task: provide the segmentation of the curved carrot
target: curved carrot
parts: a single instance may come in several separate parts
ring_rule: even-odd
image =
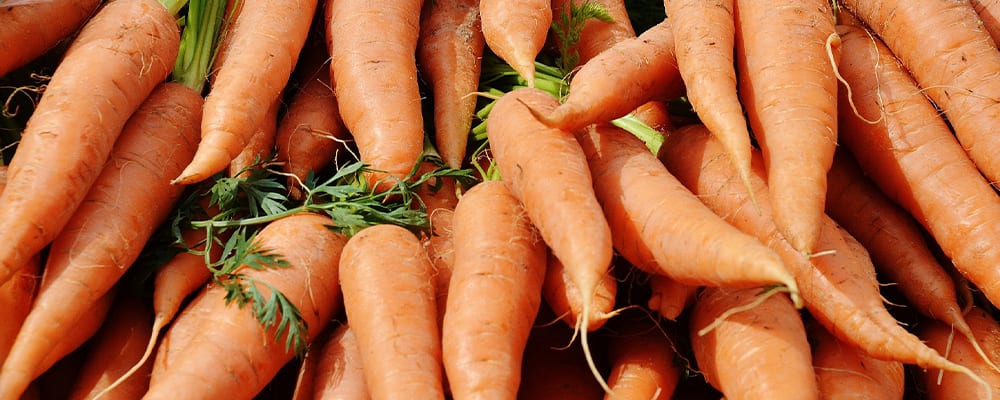
[[[582,65],[616,43],[637,36],[631,22],[624,0],[588,0],[598,5],[612,18],[612,22],[605,22],[595,19],[588,19],[579,34],[579,41],[569,47],[568,52],[577,56],[577,65]],[[578,6],[585,1],[579,0],[552,0],[551,5],[554,16],[565,12],[568,6],[573,5]]]
[[[167,76],[173,67],[179,46],[179,32],[172,16],[155,0],[132,0],[107,3],[84,27],[70,47],[54,73],[43,96],[27,124],[15,155],[10,162],[6,189],[0,197],[0,242],[12,245],[0,246],[0,283],[5,282],[33,256],[52,241],[69,219],[100,172],[123,126],[132,113]]]
[[[541,303],[541,289],[545,275],[547,248],[528,218],[520,202],[502,181],[485,181],[464,192],[453,213],[453,268],[441,336],[443,361],[452,395],[457,398],[515,398],[519,387],[523,352]]]
[[[319,352],[315,376],[313,397],[309,398],[316,400],[334,399],[347,400],[365,400],[370,399],[363,367],[356,337],[349,324],[342,324],[334,330]]]
[[[1000,324],[982,307],[973,307],[965,316],[978,343],[974,346],[968,338],[955,335],[951,328],[937,321],[928,321],[920,326],[917,335],[931,347],[936,349],[953,361],[971,368],[976,374],[985,379],[994,393],[1000,391],[1000,374],[991,366],[985,363],[976,347],[982,347],[992,360],[1000,358]],[[927,398],[932,400],[984,398],[987,394],[982,386],[962,375],[936,369],[928,369],[920,374],[921,386],[926,390]]]
[[[424,130],[415,56],[418,41],[422,0],[395,1],[390,8],[381,3],[364,0],[329,0],[327,4],[327,30],[329,51],[332,59],[330,67],[341,117],[356,143],[361,161],[376,171],[366,176],[370,186],[380,191],[395,185],[395,180],[405,179],[415,167],[423,148]],[[373,37],[371,27],[379,27],[382,31]]]
[[[112,383],[140,359],[145,348],[146,340],[152,333],[151,326],[153,314],[152,309],[139,298],[121,296],[115,300],[107,320],[96,334],[87,351],[87,355],[75,382],[69,400],[94,399],[98,394],[110,396],[109,398],[139,398],[148,390],[149,374],[153,365],[148,364],[137,374],[120,384]],[[113,390],[104,394],[103,390],[112,384],[116,385]]]
[[[640,317],[621,318],[614,321],[615,335],[608,340],[608,356],[610,367],[608,382],[613,394],[607,394],[605,399],[671,399],[682,374],[674,359],[676,353],[669,338],[664,335],[645,314]]]
[[[751,130],[760,145],[768,175],[769,196],[775,204],[775,222],[794,248],[807,254],[827,249],[816,248],[824,207],[827,174],[837,142],[837,82],[827,45],[836,45],[837,39],[830,2],[823,0],[781,0],[777,1],[735,0],[736,56],[740,98],[746,110]]]
[[[535,75],[535,60],[545,44],[547,36],[553,17],[550,0],[479,0],[482,29],[486,45],[517,72],[527,82],[527,86],[534,87]]]
[[[0,54],[4,55],[0,60],[0,77],[34,60],[63,40],[67,39],[90,18],[101,3],[100,0],[68,0],[64,1],[45,1],[13,7],[0,7]]]
[[[214,74],[210,91],[205,101],[201,131],[202,137],[193,161],[172,181],[176,184],[189,184],[205,180],[214,174],[225,170],[243,149],[266,118],[269,108],[277,101],[293,70],[306,39],[312,18],[317,6],[317,0],[280,1],[276,0],[243,1],[238,15],[227,32],[224,60]]]
[[[422,19],[417,50],[417,61],[421,72],[426,74],[433,96],[435,145],[445,163],[453,168],[461,168],[464,163],[468,138],[478,97],[471,94],[477,90],[482,64],[481,60],[485,47],[485,39],[482,31],[478,0],[436,0],[424,2],[426,18]]]
[[[992,182],[1000,182],[1000,157],[995,149],[1000,148],[1000,138],[991,131],[1000,120],[1000,108],[994,99],[1000,98],[1000,83],[994,78],[1000,71],[1000,51],[988,33],[970,1],[890,1],[871,2],[852,0],[846,0],[841,3],[869,27],[885,44],[911,74],[926,95],[943,111],[962,146],[978,168]],[[927,39],[917,41],[911,40],[918,35]],[[935,32],[931,36],[924,32]]]
[[[812,352],[813,366],[820,391],[825,399],[837,399],[861,398],[873,400],[881,399],[886,400],[903,399],[905,386],[904,364],[897,361],[889,361],[873,358],[857,347],[839,340],[817,323],[807,323],[806,329],[813,346]]]
[[[346,245],[340,261],[340,280],[348,322],[356,336],[364,371],[379,371],[365,376],[372,399],[418,398],[423,399],[444,399],[441,344],[432,278],[433,268],[418,238],[412,233],[399,226],[384,224],[365,228],[353,236]]]
[[[251,399],[266,386],[283,366],[294,358],[294,353],[275,339],[275,325],[265,328],[249,309],[226,303],[226,287],[217,285],[207,287],[177,316],[160,344],[151,374],[150,389],[143,399],[207,399],[216,398]],[[258,232],[255,241],[256,247],[278,254],[288,263],[288,267],[256,269],[243,265],[236,272],[254,279],[253,284],[266,295],[270,290],[257,282],[266,283],[281,293],[295,305],[308,328],[307,341],[311,341],[323,331],[341,305],[337,266],[346,238],[328,228],[334,223],[330,218],[316,214],[300,213],[273,221]],[[205,368],[207,356],[212,360],[213,368]]]

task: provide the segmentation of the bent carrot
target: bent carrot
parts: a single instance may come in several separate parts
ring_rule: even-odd
[[[813,344],[812,353],[813,365],[819,389],[825,399],[849,399],[853,398],[871,400],[894,400],[903,398],[905,386],[904,366],[901,362],[876,359],[870,356],[855,346],[840,341],[816,323],[807,323],[806,329],[810,340]]]
[[[527,83],[527,87],[534,87],[535,75],[535,60],[545,44],[547,36],[553,17],[550,0],[480,0],[479,4],[482,29],[486,45],[517,72]]]
[[[441,339],[438,327],[431,264],[418,238],[412,233],[397,225],[382,224],[362,229],[347,242],[340,263],[340,280],[347,319],[356,336],[364,371],[379,371],[365,376],[372,399],[418,398],[425,399],[443,399]]]
[[[319,351],[314,387],[311,399],[320,400],[328,399],[357,400],[368,400],[369,396],[366,380],[356,337],[349,324],[342,324],[333,331],[329,339]]]
[[[1000,359],[1000,324],[982,307],[972,307],[965,317],[974,333],[973,337],[978,343],[973,345],[968,338],[954,335],[954,330],[938,321],[929,321],[919,327],[918,336],[928,344],[955,362],[969,367],[978,375],[987,381],[989,386],[994,393],[1000,391],[1000,374],[991,366],[985,363],[977,348],[983,348],[991,359]],[[928,399],[964,399],[983,398],[989,395],[982,386],[962,375],[936,369],[928,369],[919,374]]]
[[[13,7],[0,7],[0,53],[5,55],[0,61],[0,77],[36,59],[61,41],[68,38],[90,18],[101,3],[101,0],[78,0],[74,1],[44,1]]]
[[[34,255],[53,240],[69,219],[100,172],[123,126],[132,113],[167,76],[172,68],[179,48],[179,32],[173,18],[162,5],[153,0],[130,0],[107,3],[83,28],[54,72],[45,92],[26,126],[16,152],[10,162],[6,189],[0,197],[0,242],[17,245],[0,246],[0,283],[5,282]]]
[[[145,340],[152,334],[151,327],[153,313],[151,308],[139,298],[122,296],[115,299],[107,320],[96,334],[87,351],[87,355],[74,384],[69,399],[97,399],[98,395],[123,399],[127,398],[138,399],[148,390],[149,374],[153,365],[148,364],[137,374],[120,384],[113,382],[141,358],[145,347]],[[104,390],[114,384],[113,390],[105,392]]]
[[[217,285],[205,288],[177,317],[168,330],[158,350],[151,375],[150,388],[144,399],[205,399],[216,398],[251,399],[267,385],[283,366],[294,358],[293,351],[275,340],[277,325],[266,327],[258,321],[251,310],[226,303],[226,287]],[[288,267],[255,269],[245,265],[235,271],[253,279],[252,283],[267,297],[271,289],[261,286],[264,282],[283,294],[299,311],[307,326],[306,341],[310,342],[323,331],[341,304],[337,267],[346,238],[328,228],[334,223],[330,218],[316,214],[300,213],[270,222],[258,232],[255,241],[256,247],[278,254],[288,263]],[[211,358],[214,368],[205,368],[205,357]]]

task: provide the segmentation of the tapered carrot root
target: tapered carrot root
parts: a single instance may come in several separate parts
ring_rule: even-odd
[[[968,338],[955,335],[951,328],[937,321],[929,321],[921,326],[917,334],[930,346],[947,355],[950,360],[969,367],[978,375],[986,380],[993,393],[1000,392],[1000,374],[991,366],[985,363],[978,353],[977,347],[981,347],[991,359],[1000,359],[1000,325],[984,308],[974,307],[965,316],[979,344],[974,346]],[[984,388],[964,375],[941,371],[937,369],[929,369],[921,373],[920,378],[929,400],[985,398],[988,394]]]
[[[126,120],[173,68],[179,45],[179,32],[173,18],[162,5],[153,0],[114,1],[106,5],[88,22],[67,51],[48,84],[45,92],[25,128],[15,156],[10,160],[6,190],[0,197],[0,242],[10,244],[0,247],[0,283],[5,282],[34,255],[53,240],[69,219],[100,172]]]
[[[159,346],[146,399],[211,399],[216,398],[251,399],[272,380],[279,370],[295,356],[293,350],[285,346],[286,336],[276,337],[275,325],[266,328],[254,316],[249,304],[241,308],[226,302],[226,288],[217,284],[205,289],[177,316]],[[330,230],[331,218],[303,212],[268,223],[256,236],[256,245],[281,256],[288,263],[288,267],[256,269],[244,266],[235,271],[259,281],[252,283],[267,296],[270,291],[259,282],[265,282],[284,295],[299,310],[308,330],[303,338],[307,344],[323,331],[341,305],[337,265],[347,238]],[[205,368],[207,354],[215,368]],[[210,354],[226,354],[220,358]]]
[[[579,326],[582,322],[584,309],[582,302],[583,295],[572,279],[572,275],[554,254],[550,251],[547,258],[546,274],[542,289],[542,296],[548,307],[566,324],[571,327]],[[610,271],[600,276],[597,288],[593,295],[593,300],[588,312],[587,320],[588,324],[586,330],[595,331],[601,328],[613,314],[618,287],[617,277]]]
[[[835,399],[861,398],[875,400],[882,399],[886,400],[903,399],[905,386],[904,365],[900,362],[875,359],[853,345],[840,341],[818,324],[812,323],[806,326],[809,337],[813,344],[812,356],[814,369],[819,388],[824,398]]]
[[[30,62],[43,54],[62,40],[66,39],[91,17],[101,2],[100,0],[70,0],[65,1],[46,1],[14,7],[5,7],[0,10],[0,54],[4,55],[0,60],[0,77]]]
[[[535,75],[534,61],[544,46],[553,17],[550,0],[479,0],[482,29],[486,43],[492,51],[509,64],[527,83],[528,87],[534,87]]]
[[[269,109],[277,100],[290,77],[306,39],[312,18],[317,7],[317,0],[258,0],[241,3],[239,14],[227,33],[223,60],[214,74],[210,91],[205,100],[201,142],[193,160],[174,180],[174,184],[189,184],[205,180],[214,174],[225,170],[244,149],[258,128],[263,125]]]

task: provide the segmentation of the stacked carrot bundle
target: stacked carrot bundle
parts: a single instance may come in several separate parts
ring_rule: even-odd
[[[1000,393],[1000,268],[1000,197],[992,183],[1000,180],[1000,145],[990,128],[1000,122],[998,6],[982,1],[732,0],[452,0],[379,2],[350,0],[150,0],[0,1],[0,189],[0,400],[84,398],[377,398],[617,398],[832,398],[864,393],[871,398],[989,398]]]

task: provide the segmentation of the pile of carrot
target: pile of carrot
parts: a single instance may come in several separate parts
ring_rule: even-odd
[[[986,1],[736,0],[405,0],[389,3],[352,0],[0,0],[0,374],[0,400],[210,398],[259,399],[752,399],[765,398],[1000,399],[1000,147],[992,128],[1000,125],[1000,7]]]

